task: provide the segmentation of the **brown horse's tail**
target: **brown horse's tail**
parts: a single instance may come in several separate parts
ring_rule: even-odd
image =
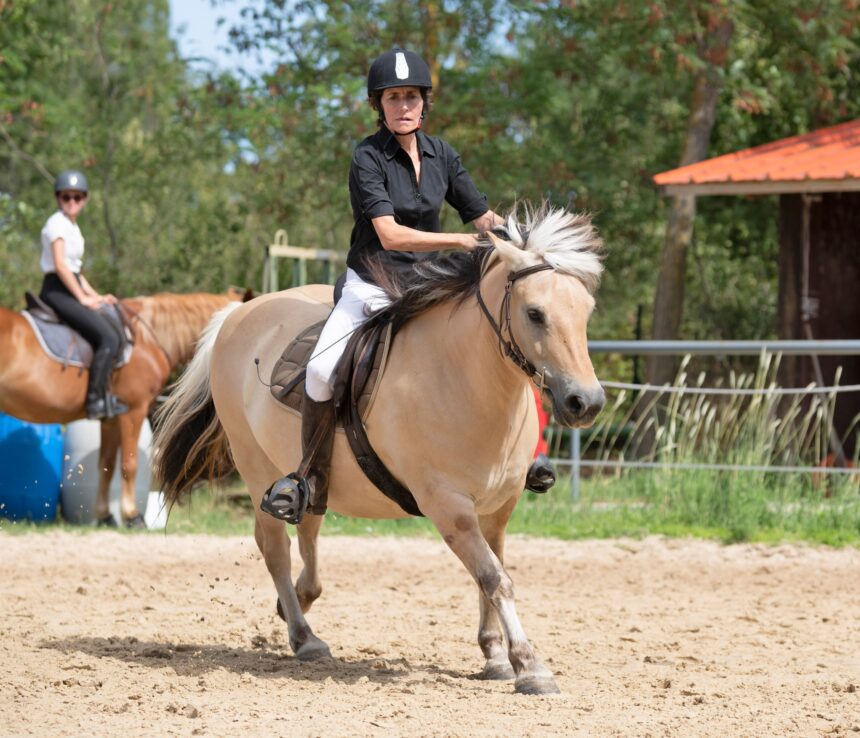
[[[155,415],[156,430],[153,437],[153,474],[160,484],[167,504],[171,506],[189,492],[196,482],[221,478],[236,471],[225,432],[216,412],[211,392],[210,371],[213,348],[221,327],[228,316],[241,303],[232,303],[215,314],[200,338],[193,358],[184,373],[174,385],[168,399]]]

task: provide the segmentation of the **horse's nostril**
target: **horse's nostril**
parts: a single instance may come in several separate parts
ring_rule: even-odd
[[[584,403],[581,396],[575,394],[571,394],[566,397],[565,404],[566,408],[577,417],[581,415],[584,407]]]

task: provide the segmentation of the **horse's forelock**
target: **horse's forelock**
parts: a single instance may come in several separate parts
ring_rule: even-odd
[[[536,209],[524,207],[521,221],[516,208],[506,219],[506,230],[511,236],[510,240],[519,248],[539,256],[557,271],[577,277],[591,293],[597,288],[603,271],[602,258],[604,245],[587,213],[572,213],[562,209],[554,209],[544,202]]]

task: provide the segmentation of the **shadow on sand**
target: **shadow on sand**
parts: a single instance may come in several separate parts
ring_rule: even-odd
[[[252,648],[178,642],[141,641],[134,637],[74,637],[40,642],[39,647],[58,651],[65,654],[81,653],[98,658],[109,658],[146,667],[160,669],[167,666],[180,676],[197,676],[220,669],[238,673],[246,673],[259,678],[288,678],[300,681],[323,681],[328,679],[345,684],[354,684],[364,677],[377,684],[390,684],[409,675],[420,673],[436,676],[443,675],[456,679],[467,679],[474,675],[443,669],[431,664],[413,664],[405,659],[363,658],[355,660],[329,657],[310,662],[302,662],[278,644],[270,644],[263,638],[257,640]]]

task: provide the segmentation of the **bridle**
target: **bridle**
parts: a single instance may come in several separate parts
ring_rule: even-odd
[[[536,368],[525,356],[516,342],[511,329],[511,301],[513,284],[518,280],[539,272],[554,269],[549,263],[541,263],[518,270],[509,272],[505,286],[505,293],[501,303],[498,323],[494,318],[482,298],[479,281],[476,295],[479,305],[499,340],[499,348],[501,353],[508,358],[531,379],[537,378],[540,390],[543,391],[545,370],[539,372]],[[508,338],[503,337],[503,328],[507,332]]]

